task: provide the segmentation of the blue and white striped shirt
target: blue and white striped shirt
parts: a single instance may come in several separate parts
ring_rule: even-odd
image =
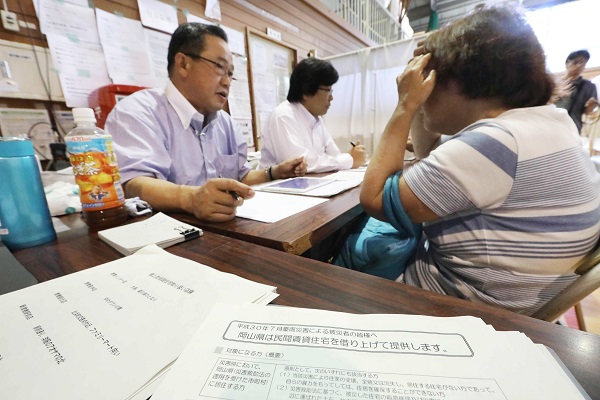
[[[600,228],[600,177],[580,143],[578,132],[565,111],[549,105],[508,111],[495,118],[478,121],[446,141],[426,158],[403,173],[405,180],[416,196],[441,218],[423,225],[426,238],[400,280],[433,291],[500,306],[520,313],[531,314],[578,277],[573,272],[573,265],[591,250],[597,242]]]

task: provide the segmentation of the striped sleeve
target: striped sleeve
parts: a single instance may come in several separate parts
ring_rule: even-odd
[[[510,192],[512,187],[517,165],[517,157],[514,138],[504,130],[489,128],[485,130],[465,131],[456,135],[432,152],[428,157],[407,170],[403,176],[411,189],[419,199],[438,215],[444,216],[461,211],[494,208],[502,204]]]

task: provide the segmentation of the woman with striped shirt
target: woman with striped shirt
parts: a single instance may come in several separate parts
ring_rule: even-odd
[[[429,35],[397,80],[399,98],[397,106],[384,131],[382,139],[370,162],[361,190],[361,204],[369,214],[383,221],[394,221],[407,218],[414,223],[423,223],[423,238],[397,281],[433,291],[502,307],[524,314],[531,314],[577,278],[573,270],[574,264],[591,251],[598,241],[600,226],[600,177],[580,143],[577,129],[566,112],[550,104],[557,91],[557,85],[546,69],[543,49],[522,13],[510,6],[477,7],[472,13]],[[422,118],[425,130],[439,133],[428,137],[413,128],[412,139],[416,147],[426,149],[420,161],[403,172],[403,157],[413,119]]]

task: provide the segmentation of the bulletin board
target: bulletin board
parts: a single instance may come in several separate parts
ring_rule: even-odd
[[[265,125],[267,118],[277,105],[286,100],[289,87],[289,79],[297,61],[297,49],[280,41],[271,38],[261,32],[246,27],[246,34],[248,61],[250,96],[252,116],[252,127],[256,151],[261,149],[261,127]]]

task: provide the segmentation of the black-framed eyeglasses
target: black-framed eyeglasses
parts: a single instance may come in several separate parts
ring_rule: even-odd
[[[235,80],[237,79],[233,76],[234,72],[228,69],[227,66],[221,63],[193,53],[181,52],[185,55],[195,60],[203,60],[212,64],[215,66],[217,71],[220,76],[227,76],[231,80]]]
[[[329,95],[333,95],[333,91],[334,91],[333,87],[327,88],[325,88],[319,87],[318,90],[322,90],[323,91],[328,92]]]

